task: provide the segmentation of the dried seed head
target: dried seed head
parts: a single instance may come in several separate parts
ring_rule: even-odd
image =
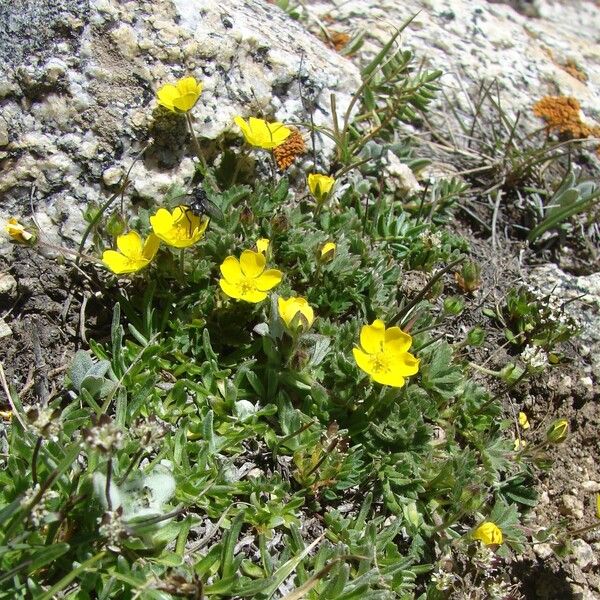
[[[40,527],[44,522],[46,518],[50,513],[47,506],[48,502],[58,497],[59,495],[56,491],[50,490],[46,490],[35,504],[31,506],[40,491],[40,485],[37,484],[26,491],[23,496],[20,503],[22,508],[29,511],[28,518],[31,523],[34,527]]]
[[[98,450],[103,453],[111,454],[122,447],[123,439],[123,433],[110,417],[106,415],[102,415],[98,418],[92,417],[93,426],[82,430],[83,439],[90,447]]]
[[[134,424],[130,431],[130,435],[140,442],[140,449],[144,449],[148,453],[152,452],[156,447],[160,445],[164,436],[168,430],[167,426],[159,421],[153,416],[146,419],[138,419]]]
[[[28,407],[25,412],[26,418],[28,422],[37,435],[43,438],[57,441],[60,428],[60,411],[56,409],[32,407]]]
[[[292,132],[283,143],[277,146],[273,150],[273,154],[279,170],[284,171],[291,166],[296,158],[306,152],[306,147],[302,135],[296,130],[292,130]]]
[[[122,507],[118,507],[115,511],[106,511],[98,521],[100,525],[99,530],[99,534],[106,539],[108,548],[115,552],[119,552],[120,550],[121,541],[128,536],[128,529],[122,518],[123,511]]]

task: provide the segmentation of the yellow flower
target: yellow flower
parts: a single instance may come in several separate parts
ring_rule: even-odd
[[[337,245],[333,242],[328,242],[323,245],[320,251],[320,256],[321,260],[325,262],[333,259]]]
[[[237,116],[233,119],[240,128],[246,141],[251,145],[262,148],[267,150],[271,150],[285,141],[288,136],[293,132],[280,122],[267,123],[266,120],[250,117],[248,123],[241,116]]]
[[[257,303],[267,298],[267,291],[278,285],[281,281],[283,275],[280,270],[272,269],[265,270],[266,260],[264,254],[250,250],[243,251],[239,260],[233,256],[228,256],[219,267],[223,277],[219,281],[220,287],[227,296],[253,303]]]
[[[412,337],[397,327],[385,328],[383,321],[377,319],[370,325],[364,325],[361,330],[360,337],[360,347],[353,349],[354,357],[359,367],[373,378],[376,382],[394,387],[402,387],[405,383],[405,377],[416,374],[418,370],[420,361],[407,351],[412,343]]]
[[[278,309],[279,315],[287,327],[291,330],[301,327],[308,330],[312,325],[314,321],[314,311],[305,298],[301,297],[291,297],[287,299],[280,297],[278,299]]]
[[[29,243],[33,239],[33,235],[26,230],[24,226],[20,224],[17,218],[11,217],[8,221],[5,227],[5,230],[12,239],[17,242],[24,243]]]
[[[485,521],[473,532],[472,537],[483,542],[487,546],[492,546],[502,544],[503,540],[503,536],[502,531],[495,523],[491,522]]]
[[[202,84],[196,81],[194,77],[186,77],[181,79],[175,84],[165,84],[157,91],[157,99],[159,104],[174,112],[187,112],[193,108],[200,96],[202,91]]]
[[[112,250],[106,250],[103,254],[102,261],[110,270],[116,274],[123,274],[136,272],[148,265],[155,255],[158,249],[160,243],[158,238],[154,234],[150,234],[144,244],[139,234],[135,231],[131,231],[127,233],[118,236],[116,241],[119,252]]]
[[[518,450],[523,450],[527,447],[528,443],[524,440],[518,438],[514,440],[514,444],[513,447],[515,452],[520,451]]]
[[[518,417],[518,421],[521,428],[525,430],[530,428],[530,423],[529,423],[527,415],[523,412],[519,412]]]
[[[179,248],[184,248],[196,243],[203,235],[207,227],[209,220],[206,216],[199,216],[195,214],[186,206],[178,206],[171,212],[164,208],[160,208],[155,215],[150,217],[150,222],[154,232],[159,238],[169,245]]]
[[[266,238],[261,238],[257,240],[256,244],[256,248],[258,252],[265,254],[269,248],[270,240]]]
[[[569,422],[565,418],[560,418],[555,420],[550,426],[546,433],[546,438],[548,442],[556,444],[564,442],[567,437],[569,430]]]
[[[336,180],[332,177],[320,174],[308,174],[308,184],[310,191],[317,201],[319,203],[324,202],[330,194],[331,191]]]

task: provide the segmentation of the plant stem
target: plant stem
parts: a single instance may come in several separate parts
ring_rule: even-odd
[[[108,460],[107,465],[106,480],[105,493],[107,505],[107,510],[110,511],[112,510],[112,501],[110,495],[110,489],[112,474],[112,456]]]
[[[199,161],[200,171],[203,178],[207,178],[210,184],[216,192],[220,192],[219,186],[209,169],[201,149],[200,144],[194,130],[190,113],[186,111],[186,120],[196,155]]]
[[[118,481],[118,485],[122,485],[124,483],[134,467],[143,454],[144,450],[140,449],[133,457],[124,474]]]
[[[185,281],[185,249],[181,248],[180,251],[179,259],[179,263],[182,280]]]
[[[471,362],[469,362],[469,366],[474,369],[480,372],[491,376],[498,377],[500,376],[500,371],[496,371],[488,369],[475,363]]]
[[[598,528],[600,528],[600,520],[595,523],[575,530],[568,531],[569,536],[579,536],[583,534]]]
[[[43,440],[42,436],[38,436],[33,452],[31,461],[31,465],[32,479],[34,486],[37,484],[37,462],[39,453]]]

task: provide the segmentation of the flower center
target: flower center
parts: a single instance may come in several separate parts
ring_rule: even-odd
[[[381,351],[373,355],[372,362],[374,372],[379,373],[386,373],[391,371],[390,362],[389,357],[382,351]]]
[[[248,293],[252,291],[255,291],[256,287],[254,279],[248,278],[246,278],[239,283],[241,291],[244,294]]]

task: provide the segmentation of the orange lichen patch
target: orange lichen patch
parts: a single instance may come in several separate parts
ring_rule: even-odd
[[[342,32],[334,31],[328,31],[328,40],[330,45],[338,52],[340,52],[348,42],[350,39],[350,35],[346,33]]]
[[[588,78],[587,74],[572,60],[568,60],[562,65],[561,65],[563,69],[573,77],[578,80],[582,82],[587,82]]]
[[[292,130],[292,132],[284,142],[273,149],[273,155],[276,161],[278,168],[283,171],[290,167],[296,158],[306,152],[306,147],[302,135],[296,130]]]
[[[546,121],[548,128],[568,137],[577,139],[592,136],[600,136],[600,127],[595,127],[585,124],[580,117],[580,104],[575,98],[563,96],[546,96],[534,104],[533,111],[535,115],[542,118]]]

